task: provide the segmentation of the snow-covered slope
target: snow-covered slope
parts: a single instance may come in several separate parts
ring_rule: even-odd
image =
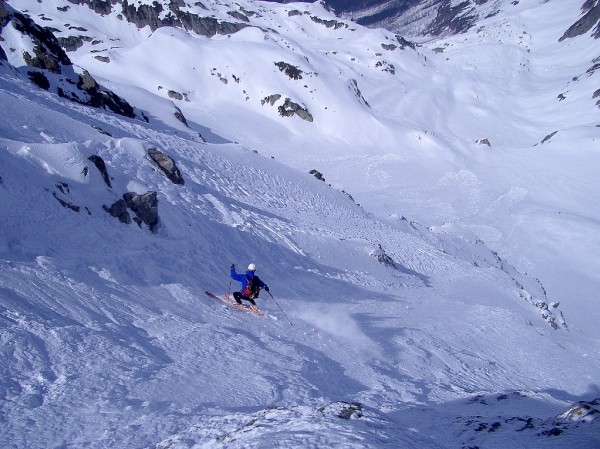
[[[231,20],[226,10],[244,10],[254,26],[210,38],[173,28],[139,29],[112,14],[97,15],[84,5],[11,1],[10,5],[45,19],[56,30],[83,29],[96,38],[68,55],[74,63],[147,115],[149,123],[69,102],[34,86],[5,61],[0,67],[0,103],[6,112],[0,122],[0,352],[0,446],[5,447],[359,447],[596,447],[600,420],[559,415],[580,399],[597,411],[599,363],[595,272],[581,266],[597,244],[594,203],[595,109],[585,53],[586,43],[574,42],[560,71],[549,71],[549,59],[563,49],[540,34],[561,35],[560,25],[546,26],[566,7],[551,3],[485,24],[476,34],[411,48],[389,33],[337,21],[319,5],[203,2],[217,18]],[[220,294],[230,290],[229,264],[255,262],[274,299],[263,293],[259,303],[266,317],[244,314],[203,295],[206,289]],[[159,222],[152,233],[147,224],[123,224],[106,211],[127,193],[157,192]],[[152,147],[173,158],[185,182],[173,184],[149,157]],[[277,110],[288,97],[312,116],[281,117]],[[89,156],[100,157],[107,167],[110,188]],[[585,234],[587,243],[555,244]],[[327,183],[307,174],[309,168],[323,172]],[[554,130],[560,131],[544,143],[533,146]],[[473,143],[488,137],[492,147]],[[582,77],[565,87],[574,72]],[[504,63],[500,82],[495,66]],[[558,102],[554,88],[567,98]],[[569,262],[574,274],[562,271]]]

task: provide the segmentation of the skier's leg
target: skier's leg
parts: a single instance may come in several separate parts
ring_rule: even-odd
[[[243,297],[241,293],[239,292],[234,292],[233,295],[235,300],[238,304],[242,304],[241,298]]]

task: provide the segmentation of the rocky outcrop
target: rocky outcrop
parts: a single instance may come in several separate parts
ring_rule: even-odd
[[[119,199],[121,200],[116,201],[111,207],[103,206],[104,210],[105,210],[112,216],[119,219],[119,221],[126,224],[130,224],[132,221],[131,217],[127,209],[127,205],[123,199]]]
[[[313,169],[309,171],[309,173],[319,180],[325,182],[325,178],[323,177],[322,173],[316,170],[317,169]]]
[[[169,180],[175,184],[180,185],[184,185],[184,180],[174,160],[160,151],[156,148],[151,148],[148,150],[148,154],[152,161],[162,170]]]
[[[202,17],[196,14],[181,10],[179,6],[185,6],[185,4],[173,0],[169,5],[169,10],[165,11],[164,7],[160,3],[155,2],[150,5],[143,4],[139,5],[130,4],[127,0],[122,1],[123,16],[130,22],[135,24],[139,28],[149,26],[152,31],[162,27],[176,27],[191,31],[203,36],[212,37],[218,34],[221,35],[233,34],[248,26],[245,22],[249,19],[244,15],[244,23],[238,22],[224,22],[212,17]]]
[[[149,191],[141,195],[130,191],[122,196],[128,208],[132,210],[136,215],[133,219],[141,227],[142,223],[147,225],[152,233],[156,232],[159,221],[157,192],[153,191]]]
[[[157,192],[153,191],[149,191],[141,195],[133,192],[129,192],[124,194],[122,199],[118,200],[109,207],[103,206],[104,210],[114,217],[119,219],[122,223],[129,224],[133,221],[128,210],[129,209],[136,215],[133,219],[141,228],[142,224],[147,225],[151,232],[155,233],[159,224]]]
[[[11,26],[23,35],[23,39],[31,42],[31,50],[23,50],[22,55],[11,55],[11,59],[6,58],[6,53],[2,52],[6,59],[26,74],[32,82],[42,89],[51,91],[62,97],[78,103],[98,108],[106,109],[127,117],[144,119],[143,114],[137,112],[127,101],[101,86],[85,71],[81,74],[76,73],[68,56],[50,29],[41,27],[35,23],[28,17],[8,6],[4,1],[0,0],[0,28]]]
[[[67,52],[72,52],[78,49],[83,46],[84,42],[90,42],[94,39],[88,36],[84,36],[78,35],[77,36],[59,37],[57,39],[62,48]]]
[[[287,75],[290,79],[297,80],[302,79],[302,75],[303,71],[298,67],[281,61],[273,63],[278,67],[280,71]]]
[[[95,12],[102,15],[108,15],[112,10],[112,5],[117,1],[105,0],[68,0],[70,3],[80,5],[86,5]]]
[[[280,98],[281,100],[281,95],[279,94],[274,94],[267,97],[266,97],[262,100],[261,101],[261,105],[263,105],[266,103],[270,104],[272,107]]]
[[[348,25],[346,23],[335,20],[328,20],[322,19],[316,16],[311,16],[310,18],[313,22],[324,25],[328,28],[338,29],[341,28],[348,28]]]
[[[290,98],[286,98],[284,104],[278,107],[279,114],[283,117],[292,117],[296,115],[302,119],[309,122],[313,122],[313,118],[307,109],[294,102]]]
[[[595,2],[592,0],[587,0],[582,7],[583,16],[576,22],[559,38],[559,42],[563,41],[563,40],[580,36],[590,31],[595,26],[597,27],[592,35],[596,38],[600,38],[600,2]]]
[[[478,17],[469,1],[462,1],[454,7],[451,2],[445,2],[439,5],[435,18],[425,31],[425,35],[440,36],[447,34],[454,34],[463,33],[475,25]]]

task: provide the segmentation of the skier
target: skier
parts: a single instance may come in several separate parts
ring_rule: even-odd
[[[249,301],[255,308],[256,306],[255,300],[259,295],[260,289],[264,288],[269,293],[269,287],[255,274],[256,270],[256,266],[254,263],[250,263],[245,274],[238,274],[235,269],[235,264],[231,264],[231,278],[242,283],[241,290],[233,293],[234,298],[238,304],[242,304],[242,300]]]

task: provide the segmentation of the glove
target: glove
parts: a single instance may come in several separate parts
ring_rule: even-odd
[[[231,268],[235,268],[235,264],[233,262],[230,267]]]
[[[268,292],[269,292],[269,288],[266,284],[265,286],[265,290]]]

